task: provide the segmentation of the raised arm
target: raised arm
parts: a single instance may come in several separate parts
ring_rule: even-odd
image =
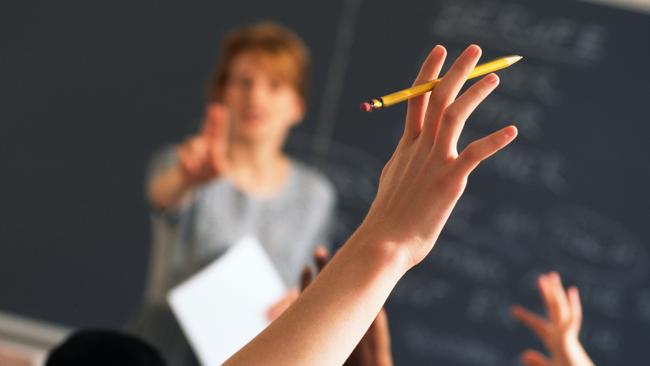
[[[577,287],[571,287],[565,292],[559,275],[556,271],[540,275],[538,279],[538,287],[547,311],[548,319],[536,314],[520,306],[514,306],[512,310],[514,316],[533,332],[545,346],[549,353],[550,358],[535,350],[527,349],[521,354],[521,361],[528,366],[590,366],[594,365],[579,340],[579,336],[582,320],[582,307]]]
[[[207,107],[202,129],[197,135],[191,136],[177,148],[178,164],[169,167],[155,176],[149,184],[148,191],[149,200],[153,207],[160,209],[168,209],[177,205],[189,191],[197,185],[219,176],[223,173],[226,167],[225,150],[227,143],[227,134],[228,120],[227,113],[224,107],[218,104],[212,104]]]
[[[356,346],[344,364],[344,366],[391,366],[393,365],[388,322],[386,311],[382,308],[377,316],[361,340]],[[316,248],[314,252],[314,260],[318,274],[322,271],[329,261],[330,257],[326,248],[321,246]],[[301,291],[305,290],[313,280],[314,276],[310,267],[305,265],[301,275]]]
[[[422,260],[433,247],[455,204],[463,192],[469,175],[483,160],[508,144],[515,138],[517,131],[514,127],[508,127],[472,143],[459,155],[456,150],[458,139],[465,122],[474,109],[499,84],[496,75],[488,75],[457,98],[463,84],[480,57],[481,49],[474,45],[465,50],[431,94],[409,100],[404,133],[393,155],[382,172],[377,195],[364,221],[316,279],[289,309],[252,341],[227,361],[225,365],[330,365],[343,364],[376,317],[392,289],[405,272]],[[443,64],[446,52],[443,47],[437,45],[426,59],[415,82],[419,83],[436,78]]]

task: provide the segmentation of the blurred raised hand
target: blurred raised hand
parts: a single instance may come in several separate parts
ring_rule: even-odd
[[[160,209],[167,209],[177,206],[190,191],[197,185],[218,177],[224,174],[227,170],[226,150],[228,142],[228,113],[225,107],[215,102],[207,106],[201,131],[185,140],[177,149],[178,164],[170,167],[156,176],[150,181],[148,189],[148,197],[152,205]]]
[[[575,286],[570,287],[565,291],[558,272],[551,272],[539,276],[537,281],[540,294],[543,300],[547,315],[546,317],[534,313],[518,305],[512,307],[512,314],[535,335],[544,345],[549,354],[548,356],[536,350],[526,349],[521,356],[521,361],[528,366],[590,366],[594,365],[579,340],[579,336],[582,320],[582,307],[578,290]]]
[[[204,118],[202,129],[199,134],[190,137],[183,144],[179,146],[177,152],[181,169],[184,174],[186,179],[193,184],[202,183],[220,176],[227,168],[226,154],[228,131],[228,114],[225,107],[216,103],[212,103],[206,109],[206,114]]]

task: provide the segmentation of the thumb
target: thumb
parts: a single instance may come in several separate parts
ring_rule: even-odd
[[[536,314],[520,306],[516,305],[511,308],[512,315],[516,318],[533,332],[541,341],[545,341],[547,330],[547,321],[543,318]]]
[[[545,356],[536,350],[528,349],[523,352],[521,356],[521,360],[524,365],[529,366],[552,366],[551,361]]]

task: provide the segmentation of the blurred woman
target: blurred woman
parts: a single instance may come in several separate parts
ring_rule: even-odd
[[[302,266],[310,260],[311,253],[318,244],[328,244],[328,229],[335,203],[335,191],[329,181],[314,169],[287,156],[282,149],[290,129],[300,123],[305,114],[310,60],[303,42],[290,30],[271,23],[261,23],[234,31],[223,40],[219,59],[208,87],[208,101],[201,130],[177,146],[168,149],[154,160],[147,181],[148,198],[153,209],[154,242],[147,297],[135,330],[163,351],[172,364],[183,364],[189,349],[166,303],[165,295],[169,289],[215,259],[244,236],[253,234],[266,250],[290,290],[270,312],[269,317],[275,317],[298,296],[297,283]]]

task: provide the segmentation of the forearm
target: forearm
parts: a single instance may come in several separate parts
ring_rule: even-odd
[[[179,165],[174,165],[159,174],[152,179],[148,188],[148,197],[152,206],[156,208],[165,210],[178,205],[185,195],[186,195],[192,187],[185,176]]]
[[[254,364],[277,365],[329,365],[342,364],[355,347],[377,315],[394,286],[408,268],[405,256],[396,245],[379,241],[371,233],[360,229],[343,247],[295,303],[264,331],[229,360],[225,365],[245,365]]]

